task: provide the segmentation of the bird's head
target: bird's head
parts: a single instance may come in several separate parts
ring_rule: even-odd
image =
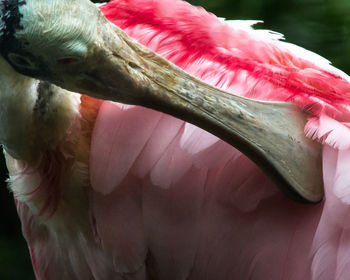
[[[320,147],[304,137],[303,129],[306,116],[292,105],[257,102],[223,92],[192,77],[174,65],[130,38],[119,28],[108,22],[95,5],[88,0],[0,0],[0,53],[15,70],[25,75],[50,82],[72,91],[88,94],[95,97],[132,104],[141,105],[165,112],[193,123],[209,131],[232,144],[248,155],[270,175],[283,188],[289,192],[317,202],[322,196],[322,184],[319,179],[320,159],[319,155]],[[294,118],[287,117],[292,110]],[[306,167],[302,170],[297,167],[301,165]]]
[[[85,60],[88,55],[90,44],[96,35],[97,29],[98,12],[89,1],[69,0],[1,0],[0,5],[1,16],[0,25],[0,50],[2,55],[12,66],[17,71],[25,75],[57,83],[62,83],[69,69],[77,69],[80,63]]]
[[[106,99],[132,104],[139,104],[145,102],[140,100],[142,93],[150,90],[145,84],[149,85],[149,74],[170,72],[167,69],[174,69],[173,65],[137,43],[126,35],[121,29],[107,21],[103,15],[93,3],[87,0],[0,0],[1,21],[0,30],[0,53],[16,71],[22,74],[53,83],[71,91],[82,92],[99,98]],[[168,82],[172,81],[175,77],[171,74],[166,77]]]

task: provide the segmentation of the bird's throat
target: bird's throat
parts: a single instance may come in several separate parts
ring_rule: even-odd
[[[0,78],[1,89],[0,96],[0,143],[4,145],[5,150],[14,158],[29,162],[34,162],[38,160],[42,151],[55,148],[67,134],[67,132],[72,125],[79,113],[80,95],[68,92],[47,82],[42,82],[38,80],[24,76],[14,71],[10,65],[0,56],[0,67],[2,71]]]
[[[2,58],[0,56],[0,68],[2,69],[2,73],[0,77],[1,90],[0,95],[0,143],[4,145],[6,151],[13,157],[23,159],[28,159],[34,157],[32,149],[34,140],[33,135],[33,131],[32,116],[37,97],[36,92],[38,81],[28,77],[23,76],[14,71],[10,65]]]

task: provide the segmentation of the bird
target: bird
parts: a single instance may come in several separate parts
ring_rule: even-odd
[[[296,46],[283,42],[280,34],[251,28],[255,21],[224,21],[200,8],[179,0],[113,0],[99,7],[104,16],[88,1],[45,0],[9,1],[1,1],[0,42],[0,108],[0,141],[3,145],[10,176],[9,186],[14,195],[24,235],[28,243],[36,279],[255,279],[348,279],[350,275],[348,250],[349,176],[346,170],[349,157],[349,77],[320,56]],[[149,107],[144,94],[159,88],[144,77],[152,64],[133,56],[139,52],[158,67],[167,66],[161,72],[171,88],[180,78],[169,73],[181,68],[197,79],[228,92],[252,99],[293,103],[306,113],[305,135],[322,147],[322,168],[325,199],[317,204],[300,203],[289,198],[277,188],[275,183],[250,159],[232,146],[200,128],[172,116],[138,105],[138,93]],[[163,57],[155,56],[122,33],[113,38],[115,29],[105,24],[105,17],[122,29],[132,38]],[[117,49],[102,56],[100,47],[109,44]],[[90,48],[89,42],[97,34],[105,35]],[[133,79],[139,79],[138,92],[133,89]],[[89,56],[93,52],[99,60],[93,64]],[[168,86],[159,78],[156,82],[163,87]],[[198,87],[212,88],[198,81]],[[170,106],[161,101],[156,107]],[[54,29],[59,36],[49,37]],[[189,85],[195,80],[186,75]],[[133,106],[107,100],[126,102]],[[152,86],[145,92],[143,85]],[[177,65],[173,67],[165,59]]]

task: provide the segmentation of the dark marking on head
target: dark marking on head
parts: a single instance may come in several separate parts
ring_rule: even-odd
[[[0,0],[0,55],[12,66],[14,70],[21,74],[40,80],[49,80],[53,83],[60,84],[62,83],[62,77],[53,70],[50,63],[51,62],[43,51],[45,51],[33,46],[33,38],[30,38],[26,32],[26,28],[31,28],[27,25],[34,25],[37,23],[33,21],[26,24],[24,20],[26,16],[25,12],[21,12],[24,6],[28,4],[29,0]],[[60,62],[63,64],[70,64],[74,62],[74,58],[64,59]],[[35,11],[27,11],[29,15],[31,12],[35,13]],[[43,0],[35,0],[39,2]]]
[[[29,51],[28,50],[30,43],[24,38],[17,38],[16,33],[24,28],[21,23],[23,16],[20,12],[20,7],[26,4],[26,0],[0,0],[0,53],[16,71],[24,75],[30,76],[42,80],[51,75],[55,76],[49,71],[49,67],[43,62],[42,58],[37,56]]]
[[[24,28],[21,24],[21,20],[23,16],[20,12],[20,7],[26,4],[26,0],[0,0],[0,53],[16,71],[24,75],[35,77],[42,77],[44,73],[48,70],[40,60],[31,53],[26,50],[26,47],[30,44],[25,39],[21,38],[20,40],[15,37],[16,33]],[[37,64],[39,64],[43,67],[38,67]]]
[[[23,30],[23,26],[21,24],[21,20],[23,16],[20,12],[20,7],[26,4],[26,0],[0,0],[0,53],[13,67],[17,71],[22,74],[32,76],[38,76],[42,72],[31,62],[37,60],[32,54],[25,50],[29,43],[25,39],[18,40],[15,35],[17,31]]]
[[[5,46],[14,39],[14,35],[18,29],[19,30],[23,29],[20,23],[22,16],[19,11],[19,7],[26,4],[25,0],[0,0],[0,48],[3,49],[10,46]]]
[[[34,108],[34,115],[36,119],[41,119],[45,116],[49,109],[49,103],[51,99],[54,94],[54,91],[52,90],[52,86],[49,82],[41,81],[40,81],[38,85],[37,90],[38,95]]]

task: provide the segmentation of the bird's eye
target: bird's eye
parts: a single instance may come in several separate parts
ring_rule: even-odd
[[[79,59],[74,57],[64,57],[66,58],[61,58],[57,60],[58,64],[65,65],[71,64],[75,63],[79,61]]]
[[[19,54],[13,53],[9,53],[8,56],[9,61],[15,66],[23,68],[31,69],[35,69],[36,68],[34,63],[29,59],[28,58],[23,56]]]

